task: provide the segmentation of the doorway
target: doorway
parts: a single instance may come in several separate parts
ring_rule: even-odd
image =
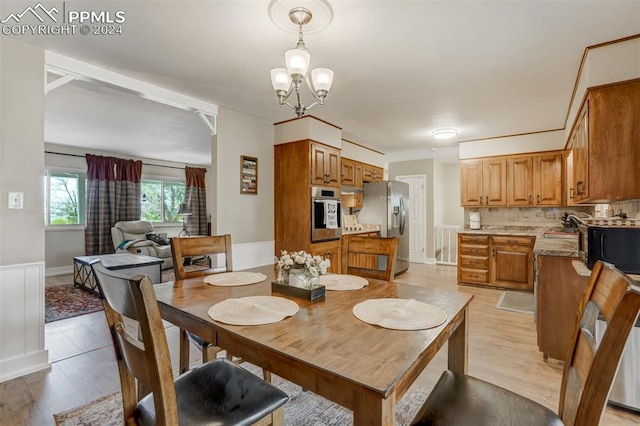
[[[409,261],[413,263],[426,263],[426,188],[425,183],[426,179],[426,175],[407,175],[394,177],[396,180],[408,183],[410,188],[409,197],[410,210],[409,213],[409,232],[410,240]]]

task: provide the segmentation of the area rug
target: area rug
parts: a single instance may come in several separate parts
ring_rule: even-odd
[[[274,375],[273,384],[288,394],[290,398],[285,407],[284,412],[285,426],[339,426],[353,424],[353,412],[309,391],[303,391],[299,386]],[[87,425],[122,426],[122,405],[120,392],[116,392],[85,405],[54,415],[54,419],[57,426],[83,426]],[[408,425],[428,394],[428,390],[413,385],[396,405],[396,425]]]
[[[102,302],[99,297],[89,292],[79,288],[75,288],[73,284],[64,284],[45,288],[45,323],[51,322],[86,314],[99,311],[103,309]]]
[[[75,288],[72,282],[74,278],[72,274],[59,276],[57,280],[69,282],[65,284],[51,286],[45,288],[45,323],[47,323],[91,313],[99,311],[103,309],[102,302],[100,298],[92,293],[79,288]],[[172,269],[162,271],[162,282],[174,281],[174,274]],[[203,269],[203,266],[197,265],[184,266],[186,271]]]
[[[528,292],[504,291],[500,296],[496,305],[496,308],[509,311],[529,314],[533,314],[535,306],[534,294]]]

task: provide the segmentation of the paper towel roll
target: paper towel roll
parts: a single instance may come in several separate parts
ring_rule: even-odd
[[[480,213],[478,212],[470,212],[470,229],[479,229],[481,228],[480,221]]]

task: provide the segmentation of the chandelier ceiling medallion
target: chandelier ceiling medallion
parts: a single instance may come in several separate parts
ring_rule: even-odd
[[[318,7],[321,22],[313,27],[307,26],[317,32],[321,30],[329,24],[332,18],[332,10],[329,4],[324,0],[307,1],[305,7],[299,6],[290,8],[287,15],[290,22],[287,26],[282,19],[283,8],[288,7],[289,0],[272,0],[269,6],[269,13],[275,24],[291,32],[291,23],[297,28],[298,41],[295,47],[285,52],[285,60],[286,68],[276,68],[271,71],[271,81],[280,106],[286,105],[293,109],[299,119],[305,112],[318,105],[323,106],[325,99],[330,91],[333,80],[333,70],[326,68],[316,68],[308,72],[311,58],[303,39],[303,26],[308,25],[312,19],[313,15],[312,9]],[[304,82],[315,101],[309,105],[305,105],[301,97],[301,88]],[[286,101],[295,94],[295,104]],[[298,0],[298,4],[306,2]]]

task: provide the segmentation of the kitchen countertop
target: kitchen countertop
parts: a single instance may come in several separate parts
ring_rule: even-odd
[[[459,232],[466,234],[489,235],[503,235],[526,236],[532,236],[536,237],[534,248],[534,256],[542,255],[576,257],[578,256],[578,241],[577,236],[574,238],[563,238],[559,239],[549,238],[545,238],[543,234],[546,232],[558,232],[557,228],[525,227],[493,226],[489,227],[484,227],[479,230],[464,229]]]

